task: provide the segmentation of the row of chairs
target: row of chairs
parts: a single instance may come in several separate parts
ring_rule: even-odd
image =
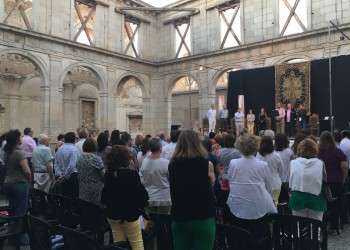
[[[67,197],[55,194],[48,195],[40,190],[32,190],[32,205],[31,214],[24,218],[24,222],[28,225],[20,230],[29,232],[31,249],[40,250],[47,250],[52,249],[52,235],[61,234],[63,237],[65,249],[114,249],[131,249],[125,244],[112,244],[113,240],[111,234],[108,245],[104,245],[104,232],[111,232],[108,222],[105,225],[106,220],[100,207],[93,203],[77,199],[75,203]],[[269,217],[271,222],[272,232],[272,238],[256,241],[252,235],[246,230],[236,227],[220,223],[217,223],[217,228],[214,249],[219,250],[263,249],[266,244],[274,249],[327,249],[327,231],[324,223],[312,219],[282,214],[271,214]],[[172,226],[172,221],[171,216],[160,214],[150,214],[150,219],[155,222],[159,250],[173,250]],[[0,242],[3,240],[0,228]],[[74,206],[78,206],[76,214]]]

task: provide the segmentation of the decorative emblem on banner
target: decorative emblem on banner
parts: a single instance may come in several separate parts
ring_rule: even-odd
[[[280,102],[286,107],[288,103],[292,104],[293,108],[297,108],[302,103],[305,109],[310,110],[310,62],[301,62],[303,63],[287,64],[279,65],[275,67],[275,96],[276,104]]]

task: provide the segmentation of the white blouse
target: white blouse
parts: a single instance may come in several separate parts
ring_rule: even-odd
[[[294,155],[292,150],[289,148],[287,148],[282,151],[274,151],[281,157],[283,165],[284,172],[283,170],[282,179],[281,177],[282,183],[284,183],[289,182],[290,168],[291,157]]]
[[[273,190],[269,179],[270,175],[268,168],[267,163],[259,160],[253,156],[249,156],[238,159],[231,160],[228,173],[230,185],[230,193],[227,202],[228,205],[232,214],[239,218],[246,219],[257,219],[262,217],[269,213],[276,213],[277,211],[270,194]]]
[[[256,158],[267,163],[270,174],[269,182],[270,181],[271,182],[272,190],[276,190],[280,188],[281,188],[282,180],[281,181],[283,173],[284,175],[284,170],[282,160],[280,156],[277,153],[273,152],[264,156],[263,156],[258,153]]]

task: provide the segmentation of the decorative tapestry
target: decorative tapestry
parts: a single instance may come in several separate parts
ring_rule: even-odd
[[[310,110],[310,102],[311,104],[310,95],[310,62],[300,62],[302,63],[284,64],[275,66],[275,96],[276,104],[281,103],[285,108],[289,102],[291,103],[293,108],[297,109],[301,103],[306,110]]]

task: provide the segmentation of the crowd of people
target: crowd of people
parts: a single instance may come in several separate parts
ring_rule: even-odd
[[[291,148],[286,134],[265,130],[260,136],[256,136],[243,129],[236,135],[229,133],[216,134],[212,131],[207,137],[189,129],[171,131],[169,139],[165,137],[164,132],[158,131],[155,135],[137,136],[133,141],[130,134],[116,130],[111,133],[105,131],[97,135],[89,132],[84,128],[78,129],[78,139],[73,131],[58,136],[54,154],[50,148],[50,138],[44,134],[40,134],[35,143],[32,128],[25,128],[23,138],[19,130],[11,130],[2,136],[0,157],[2,168],[6,170],[3,186],[3,190],[11,207],[11,215],[27,214],[30,188],[34,187],[49,192],[53,186],[61,186],[61,194],[74,198],[80,198],[104,206],[107,219],[112,229],[114,242],[129,241],[133,250],[144,249],[142,238],[142,230],[146,230],[142,213],[158,213],[171,215],[173,222],[173,237],[175,249],[213,249],[218,210],[222,213],[222,221],[250,231],[256,239],[270,236],[268,214],[277,212],[278,203],[286,203],[294,215],[321,220],[329,202],[337,197],[342,207],[342,218],[344,222],[348,219],[349,207],[345,202],[344,195],[349,189],[349,180],[348,176],[350,153],[350,132],[346,130],[340,133],[323,132],[318,140],[306,130],[299,131]],[[335,229],[338,218],[332,212],[329,217],[331,230]],[[21,242],[25,245],[28,239],[22,234]]]

